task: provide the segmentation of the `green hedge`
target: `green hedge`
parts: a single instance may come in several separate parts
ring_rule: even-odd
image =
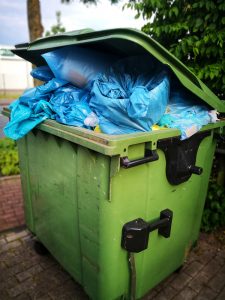
[[[209,232],[225,226],[225,188],[221,186],[216,183],[215,179],[211,179],[209,183],[209,186],[205,204],[202,220],[201,229],[206,232]]]
[[[19,164],[18,154],[16,142],[10,139],[6,138],[2,138],[1,140],[0,138],[0,176],[4,176],[15,175],[20,173]]]

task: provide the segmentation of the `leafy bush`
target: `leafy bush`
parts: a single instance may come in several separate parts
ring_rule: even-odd
[[[225,96],[225,53],[224,49],[225,33],[225,0],[194,0],[190,1],[182,0],[128,0],[125,7],[134,9],[137,13],[136,18],[143,16],[147,23],[142,27],[142,31],[151,36],[164,46],[185,64],[202,80],[223,100]]]
[[[18,174],[20,173],[19,166],[18,154],[16,142],[12,140],[7,138],[2,138],[4,139],[0,139],[0,176],[5,176]]]
[[[219,228],[225,226],[225,191],[224,187],[218,185],[215,180],[211,179],[209,183],[209,187],[207,196],[204,210],[202,220],[201,229],[206,232],[209,232]]]

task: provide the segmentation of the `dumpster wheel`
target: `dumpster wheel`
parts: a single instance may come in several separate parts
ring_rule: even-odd
[[[48,255],[49,253],[48,249],[39,241],[35,240],[37,241],[34,241],[34,245],[33,247],[36,253],[42,256]]]

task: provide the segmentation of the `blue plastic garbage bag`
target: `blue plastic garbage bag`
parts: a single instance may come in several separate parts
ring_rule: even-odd
[[[165,126],[169,128],[178,128],[181,132],[181,141],[188,138],[197,132],[201,129],[203,125],[205,125],[209,123],[216,122],[217,117],[215,117],[216,113],[215,111],[211,111],[204,105],[199,105],[198,100],[188,93],[183,89],[171,93],[169,104],[167,108],[166,114],[161,118],[158,124],[161,126]]]
[[[114,55],[107,54],[95,51],[91,49],[83,48],[73,45],[75,46],[69,46],[63,47],[59,49],[45,53],[42,56],[46,61],[48,65],[56,77],[61,79],[66,80],[71,83],[78,87],[84,87],[90,80],[94,80],[95,77],[98,72],[103,72],[106,67],[118,58]]]
[[[5,135],[15,140],[21,138],[37,125],[48,118],[57,120],[59,122],[65,124],[89,128],[98,124],[98,119],[89,106],[86,100],[87,98],[88,91],[83,91],[71,85],[64,81],[55,78],[45,84],[32,89],[27,90],[20,98],[10,105],[11,113],[10,121],[4,129]]]
[[[34,104],[35,105],[37,104],[35,103],[41,99],[47,101],[49,101],[53,92],[63,86],[67,84],[68,84],[68,82],[58,79],[55,78],[45,84],[26,90],[22,96],[20,96],[19,101],[21,104],[28,105],[32,110]]]
[[[99,118],[99,125],[102,132],[109,134],[125,134],[140,131],[151,131],[151,126],[159,121],[162,116],[165,112],[168,101],[170,84],[167,71],[162,69],[163,68],[154,69],[154,72],[137,75],[142,72],[140,64],[141,60],[139,61],[135,58],[131,58],[128,60],[123,60],[106,74],[99,74],[92,86],[89,105],[97,114]],[[139,64],[139,68],[135,68],[137,64]]]
[[[46,113],[44,109],[41,113],[40,110],[40,105],[39,108],[39,112],[35,113],[30,107],[20,103],[19,98],[8,107],[11,109],[10,122],[5,126],[4,131],[5,135],[10,138],[16,140],[24,136],[25,135],[37,125],[47,119],[47,118],[51,116],[47,114]]]
[[[71,85],[68,85],[61,88],[55,92],[52,96],[50,100],[50,104],[52,105],[53,109],[56,114],[55,119],[59,122],[68,125],[90,128],[95,126],[99,123],[97,118],[90,108],[86,100],[89,92],[86,90],[81,90]],[[93,118],[95,118],[95,122],[93,124]]]
[[[38,67],[34,69],[33,68],[31,72],[30,73],[30,74],[32,77],[45,82],[49,81],[54,78],[54,75],[51,70],[48,66],[41,66],[39,67]]]

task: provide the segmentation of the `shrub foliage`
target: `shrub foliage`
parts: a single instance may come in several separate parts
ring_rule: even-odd
[[[19,164],[17,147],[16,142],[10,139],[6,138],[2,138],[1,140],[0,138],[0,176],[5,176],[18,174],[20,173]]]

